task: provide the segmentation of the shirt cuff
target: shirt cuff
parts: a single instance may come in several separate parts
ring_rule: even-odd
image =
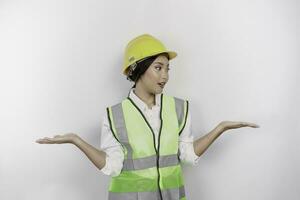
[[[113,154],[110,154],[106,153],[106,161],[105,165],[100,171],[107,175],[114,177],[119,175],[122,169],[123,165],[123,159],[125,159],[121,156],[124,156],[117,153]]]
[[[196,155],[194,151],[193,142],[186,142],[180,141],[179,145],[180,147],[180,152],[179,157],[182,162],[186,164],[192,165],[194,166],[198,164],[199,160],[200,157]]]
[[[105,165],[100,171],[104,173],[106,175],[111,175],[111,167],[109,165],[109,158],[107,154],[105,159],[106,159]]]

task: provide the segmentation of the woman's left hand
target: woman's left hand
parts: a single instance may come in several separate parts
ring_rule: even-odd
[[[247,122],[243,122],[227,121],[222,121],[219,125],[223,131],[229,130],[230,129],[234,129],[244,127],[260,128],[259,127],[259,125],[252,123]]]

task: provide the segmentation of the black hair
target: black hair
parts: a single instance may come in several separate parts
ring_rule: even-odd
[[[149,67],[154,61],[158,56],[163,55],[165,55],[169,60],[169,55],[166,53],[162,53],[160,54],[148,57],[145,59],[139,62],[139,61],[136,63],[137,65],[133,71],[132,70],[130,66],[129,70],[129,74],[127,76],[127,80],[134,81],[135,83],[135,84],[131,87],[134,88],[136,87],[136,83],[138,80],[146,71]]]

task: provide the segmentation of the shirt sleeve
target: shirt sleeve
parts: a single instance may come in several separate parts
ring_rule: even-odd
[[[199,156],[196,155],[194,151],[193,143],[194,139],[191,128],[192,128],[191,123],[191,114],[189,109],[188,113],[187,120],[184,128],[181,133],[179,137],[179,157],[182,162],[186,164],[193,165],[195,166],[198,162],[199,160]]]
[[[105,174],[113,177],[119,175],[123,166],[124,154],[121,144],[115,139],[111,131],[107,116],[105,114],[102,120],[101,137],[100,149],[101,148],[105,153],[106,151],[106,163],[104,167],[100,170]]]

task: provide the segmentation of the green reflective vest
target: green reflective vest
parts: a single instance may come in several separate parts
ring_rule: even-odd
[[[109,200],[186,200],[184,186],[184,181],[179,158],[178,143],[179,136],[185,126],[188,110],[188,100],[184,100],[179,98],[161,94],[160,118],[161,122],[158,138],[158,144],[157,149],[155,143],[155,136],[153,130],[147,121],[141,110],[137,106],[129,96],[118,104],[106,108],[111,130],[117,141],[122,145],[124,153],[124,158],[123,167],[120,174],[116,177],[112,177],[109,188]]]

